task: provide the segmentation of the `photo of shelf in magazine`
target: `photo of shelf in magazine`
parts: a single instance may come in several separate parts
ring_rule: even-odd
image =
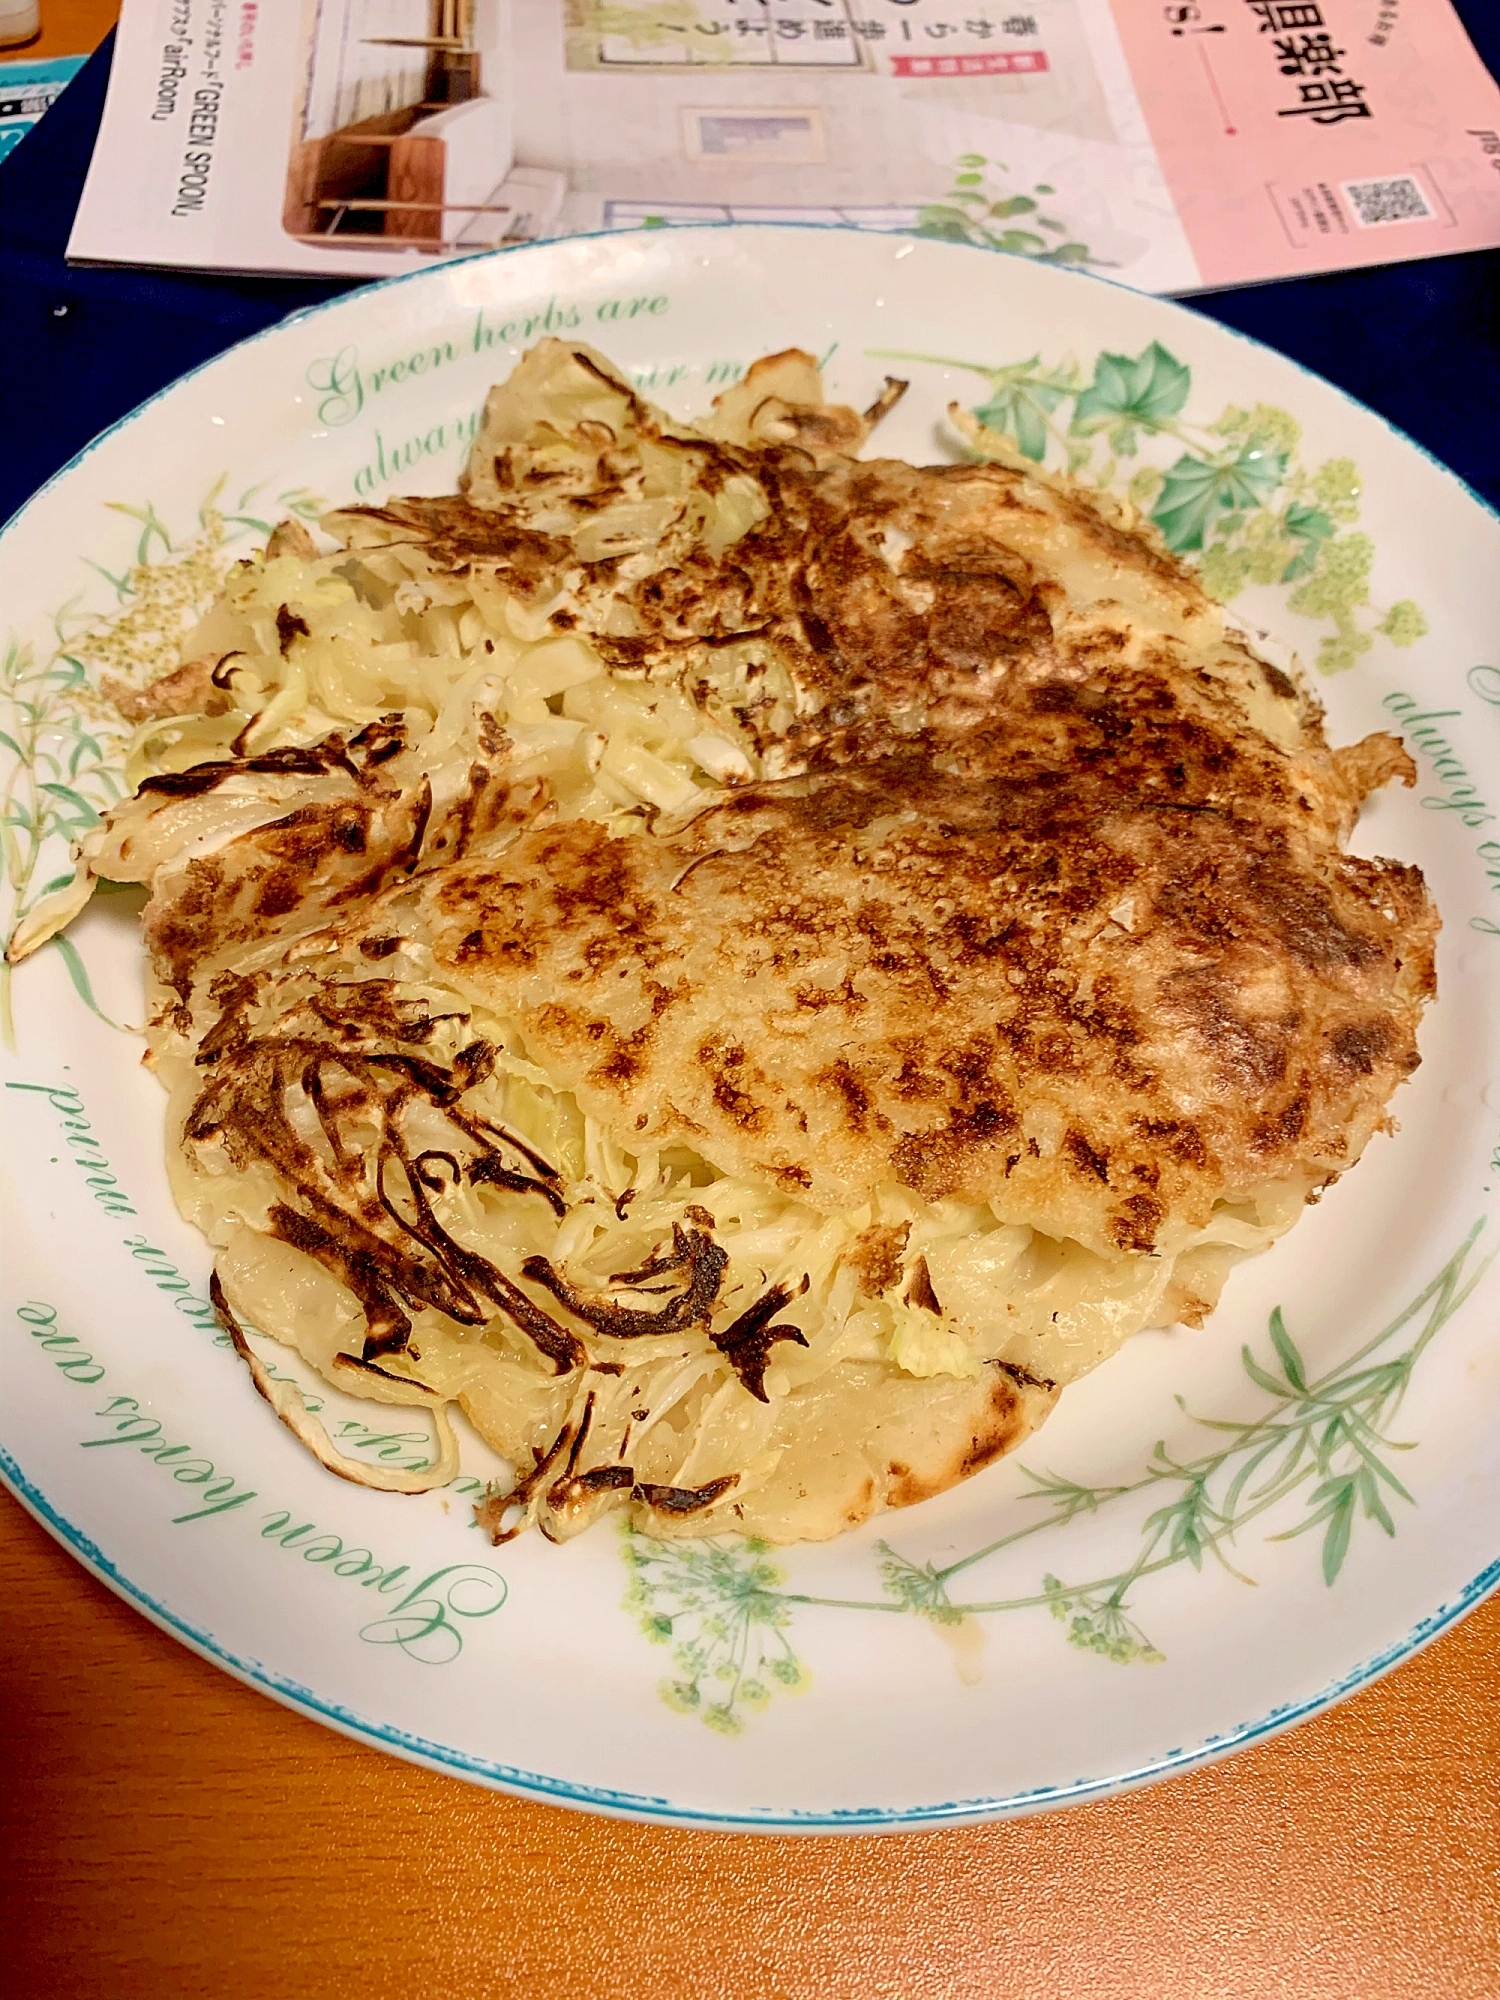
[[[508,243],[603,230],[736,220],[802,222],[944,238],[1098,272],[1145,291],[1174,292],[1500,245],[1500,95],[1446,0],[774,0],[302,0],[125,0],[103,124],[69,246],[72,259],[271,272],[382,275]]]

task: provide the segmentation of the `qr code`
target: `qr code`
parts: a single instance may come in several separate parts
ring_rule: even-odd
[[[1418,181],[1409,175],[1390,178],[1342,183],[1343,190],[1353,207],[1359,225],[1368,226],[1432,218],[1434,213]]]

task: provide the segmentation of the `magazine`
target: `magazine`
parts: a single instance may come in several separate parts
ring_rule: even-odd
[[[81,56],[0,61],[0,161],[6,157],[37,122],[88,59]]]
[[[73,259],[265,272],[381,275],[503,244],[574,233],[744,219],[830,224],[950,239],[1101,273],[1162,294],[1500,245],[1500,96],[1446,0],[125,0],[102,126],[68,250]]]

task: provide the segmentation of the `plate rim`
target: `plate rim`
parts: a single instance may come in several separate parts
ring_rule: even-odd
[[[1013,1793],[911,1807],[771,1808],[721,1812],[675,1804],[670,1799],[591,1786],[478,1757],[366,1717],[251,1659],[235,1654],[124,1575],[92,1538],[61,1515],[0,1445],[0,1484],[79,1565],[168,1636],[253,1690],[342,1735],[434,1771],[540,1804],[569,1806],[601,1816],[710,1832],[808,1835],[919,1832],[1025,1817],[1119,1795],[1198,1769],[1285,1732],[1372,1684],[1424,1649],[1500,1587],[1500,1556],[1490,1563],[1453,1598],[1422,1618],[1402,1636],[1312,1695],[1205,1739],[1196,1746],[1174,1749],[1131,1771]]]
[[[1399,1637],[1308,1696],[1122,1772],[994,1795],[907,1807],[745,1808],[722,1812],[678,1804],[658,1796],[596,1787],[480,1757],[364,1716],[249,1657],[242,1657],[138,1585],[31,1480],[6,1448],[0,1444],[0,1484],[80,1566],[171,1638],[249,1687],[326,1727],[419,1766],[539,1803],[569,1806],[603,1816],[709,1831],[781,1835],[926,1831],[1031,1815],[1122,1794],[1204,1766],[1310,1719],[1409,1660],[1500,1588],[1500,1555]],[[416,280],[437,281],[450,267],[489,264],[520,254],[535,256],[563,245],[686,238],[734,235],[759,239],[832,234],[884,242],[889,236],[843,224],[795,222],[726,222],[679,225],[671,231],[606,230],[489,250],[377,279],[294,311],[212,355],[147,396],[83,445],[0,525],[0,552],[34,507],[115,435],[185,384],[248,348],[368,294],[383,293]],[[1394,441],[1419,455],[1498,529],[1500,510],[1429,449],[1380,412],[1290,355],[1169,295],[1144,293],[1098,272],[1050,266],[1058,277],[1104,287],[1186,317],[1274,359],[1375,423]],[[891,233],[905,243],[928,242],[933,250],[991,258],[1006,254]]]
[[[345,306],[354,296],[388,292],[411,282],[436,279],[449,270],[535,254],[574,244],[704,236],[834,235],[883,242],[921,243],[932,251],[1017,262],[1036,269],[1035,260],[966,243],[952,243],[901,232],[877,232],[842,223],[728,221],[678,224],[667,230],[630,229],[600,230],[495,248],[357,284],[334,297],[303,306],[197,363],[140,401],[89,440],[0,523],[0,543],[16,528],[34,505],[118,431],[186,383],[238,353],[321,314]],[[1095,285],[1184,315],[1231,340],[1273,357],[1375,422],[1453,484],[1499,527],[1500,504],[1491,502],[1428,447],[1364,400],[1273,345],[1194,308],[1189,297],[1143,292],[1099,271],[1049,264],[1045,268],[1060,279]]]

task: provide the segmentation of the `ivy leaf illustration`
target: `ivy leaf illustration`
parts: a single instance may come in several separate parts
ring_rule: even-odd
[[[1235,509],[1258,509],[1273,495],[1285,476],[1286,458],[1251,440],[1228,462],[1184,453],[1167,471],[1151,517],[1162,532],[1170,548],[1179,553],[1202,548],[1220,516]]]
[[[1047,418],[1067,393],[1064,387],[1028,372],[1037,366],[1038,356],[996,379],[990,399],[972,413],[986,427],[1014,438],[1021,453],[1039,463],[1045,458],[1047,444]]]
[[[1126,419],[1148,429],[1157,429],[1183,409],[1191,384],[1191,371],[1155,341],[1135,357],[1102,352],[1096,361],[1093,381],[1079,398],[1073,421],[1073,430],[1085,435]]]
[[[1285,523],[1288,533],[1303,539],[1324,540],[1330,538],[1336,532],[1334,522],[1325,511],[1299,503],[1295,503],[1288,508],[1285,518]]]
[[[1037,204],[1030,196],[1016,195],[994,203],[989,208],[990,216],[1003,219],[1033,212],[1037,208]]]
[[[1295,502],[1286,512],[1283,525],[1288,536],[1301,543],[1301,548],[1288,562],[1281,572],[1280,581],[1286,584],[1311,574],[1316,565],[1319,548],[1336,533],[1335,523],[1325,511]]]
[[[970,242],[970,220],[963,210],[946,203],[931,203],[920,209],[915,235],[940,240]]]

